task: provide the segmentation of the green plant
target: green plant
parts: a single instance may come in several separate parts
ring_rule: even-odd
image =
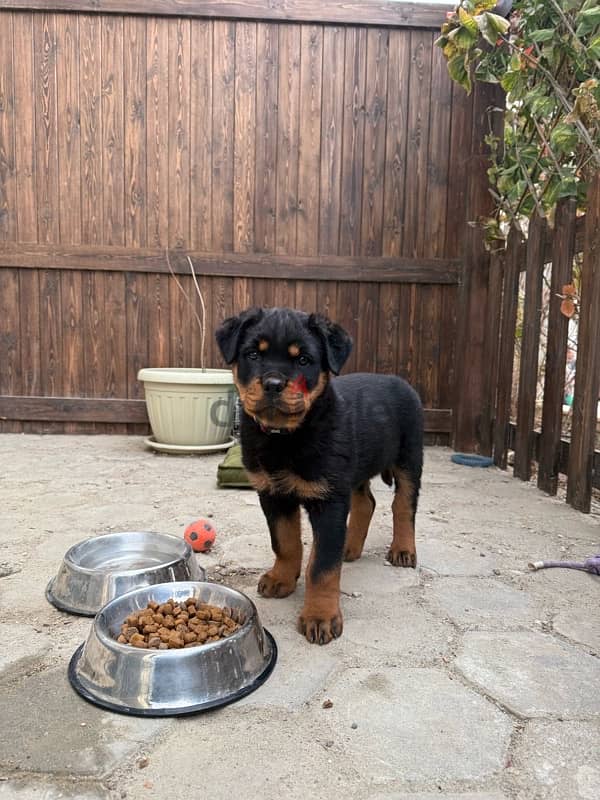
[[[454,12],[449,12],[437,43],[443,50],[451,78],[470,92],[474,81],[497,83],[506,91],[506,109],[503,141],[491,133],[485,138],[491,152],[491,165],[488,172],[496,209],[493,218],[482,221],[488,239],[503,238],[504,221],[519,224],[535,211],[551,218],[558,198],[576,196],[580,208],[585,208],[586,184],[591,174],[600,168],[600,6],[597,0],[516,0],[508,20],[492,12],[498,0],[462,0]]]

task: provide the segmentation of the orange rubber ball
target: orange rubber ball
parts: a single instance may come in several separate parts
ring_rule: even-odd
[[[216,537],[216,530],[209,520],[201,518],[188,525],[184,532],[184,538],[190,545],[195,552],[208,552],[213,545]]]

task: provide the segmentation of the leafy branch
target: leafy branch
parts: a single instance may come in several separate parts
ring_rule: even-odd
[[[462,0],[454,12],[449,12],[437,43],[443,49],[451,78],[470,92],[475,81],[498,83],[506,93],[505,127],[502,140],[492,134],[485,137],[491,152],[490,187],[496,206],[494,217],[483,222],[488,238],[502,238],[506,222],[520,224],[535,210],[551,219],[558,198],[576,196],[580,210],[585,208],[587,182],[600,168],[600,7],[597,0],[516,0],[508,20],[496,13],[496,0]]]

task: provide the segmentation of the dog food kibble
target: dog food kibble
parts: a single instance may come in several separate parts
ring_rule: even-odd
[[[197,597],[177,602],[172,598],[163,604],[149,602],[146,608],[131,614],[124,621],[117,639],[118,642],[140,648],[161,650],[186,648],[200,646],[206,643],[219,640],[231,635],[240,628],[244,621],[234,611],[198,602]]]

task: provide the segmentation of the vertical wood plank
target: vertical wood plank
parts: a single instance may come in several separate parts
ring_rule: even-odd
[[[57,243],[59,239],[58,196],[58,157],[57,134],[56,38],[55,16],[51,14],[34,14],[35,98],[36,185],[38,209],[38,242],[43,243]]]
[[[296,282],[296,287],[295,308],[308,313],[316,313],[318,309],[317,304],[317,281],[308,281],[300,280]]]
[[[463,250],[463,240],[467,229],[466,198],[467,182],[464,177],[468,172],[468,164],[471,148],[471,138],[473,107],[473,94],[467,95],[463,88],[452,82],[451,93],[452,99],[448,184],[447,189],[448,199],[445,232],[445,256],[454,258],[461,257]]]
[[[234,119],[235,59],[236,24],[232,22],[215,20],[213,24],[214,37],[213,44],[214,71],[213,76],[213,123],[212,136],[213,150],[212,173],[212,247],[215,252],[233,250],[233,235]]]
[[[323,27],[316,25],[301,25],[300,98],[299,123],[298,191],[297,236],[296,251],[298,255],[316,255],[319,247],[319,199],[320,177],[323,50]]]
[[[387,29],[378,30],[373,28],[367,32],[367,62],[365,104],[366,118],[365,127],[361,228],[361,254],[371,256],[382,255],[383,237],[383,210],[386,143],[387,87],[389,33]]]
[[[61,293],[62,324],[61,339],[62,348],[61,359],[61,369],[63,376],[63,395],[69,397],[79,397],[83,395],[85,382],[84,359],[84,353],[81,345],[83,334],[83,297],[81,272],[70,270],[61,271],[60,289]],[[79,424],[66,422],[64,426],[65,433],[81,432]]]
[[[81,176],[81,210],[82,244],[98,244],[102,242],[103,221],[102,152],[101,85],[101,39],[100,18],[96,15],[83,15],[79,15],[79,57],[81,120],[81,147],[82,153]]]
[[[146,153],[147,132],[146,127],[147,110],[146,101],[146,21],[144,17],[128,16],[124,18],[124,242],[127,247],[145,247],[147,242]],[[131,296],[132,300],[137,297],[137,293]]]
[[[412,30],[410,35],[411,39],[410,99],[408,115],[405,197],[403,249],[402,254],[406,256],[422,256],[425,238],[425,225],[427,198],[427,163],[428,155],[430,99],[431,87],[432,35],[430,31]]]
[[[407,166],[406,160],[410,66],[410,30],[390,30],[387,97],[386,138],[383,238],[383,256],[398,256],[403,252],[402,243],[404,232],[405,182]]]
[[[337,292],[338,284],[333,281],[321,281],[317,283],[317,311],[334,321],[338,321],[337,304]]]
[[[165,367],[172,366],[170,359],[169,334],[170,302],[170,287],[172,279],[166,275],[148,275],[148,364],[153,367]]]
[[[220,326],[225,319],[233,315],[234,311],[234,285],[235,279],[229,278],[213,278],[214,285],[213,300],[213,314],[211,327],[207,329],[207,341],[210,345],[212,354],[209,365],[219,368],[226,368],[226,365],[216,344],[214,333],[218,326]]]
[[[344,374],[357,371],[358,359],[358,330],[359,308],[359,282],[347,282],[345,281],[338,284],[337,293],[337,307],[335,313],[331,318],[345,329],[348,334],[352,337],[354,344],[352,351],[347,362],[343,369]]]
[[[243,311],[251,307],[253,303],[253,296],[251,280],[246,278],[235,278],[233,286],[233,314],[237,315]]]
[[[413,284],[400,286],[400,327],[399,334],[397,368],[396,373],[410,382],[416,389],[415,356],[415,324],[417,287]]]
[[[273,292],[273,299],[272,304],[276,307],[283,308],[294,307],[296,300],[296,281],[287,279],[274,281]]]
[[[103,273],[84,272],[82,277],[83,295],[83,341],[85,380],[84,396],[91,397],[104,397],[105,376],[103,368],[104,362],[104,342],[105,330],[103,322],[104,316],[104,277]],[[94,423],[94,430],[98,430],[98,426]]]
[[[259,252],[275,253],[276,205],[276,175],[277,153],[278,103],[279,53],[278,25],[259,23],[257,33],[256,129],[256,165],[254,223],[255,249]]]
[[[450,408],[454,412],[456,405],[455,367],[456,361],[456,311],[458,290],[456,286],[441,286],[443,295],[442,302],[442,319],[440,333],[440,408]]]
[[[254,278],[251,282],[250,290],[252,294],[252,305],[256,307],[274,307],[273,286],[273,281],[269,280]]]
[[[415,318],[415,335],[416,347],[414,373],[413,380],[425,407],[437,407],[439,402],[438,393],[439,331],[441,312],[441,303],[440,286],[425,285],[417,286],[416,293]]]
[[[127,397],[126,317],[125,292],[125,272],[105,272],[104,292],[104,313],[103,317],[104,329],[103,333],[104,339],[104,396],[122,398]],[[113,423],[105,427],[107,433],[126,433],[127,428],[126,424]]]
[[[20,313],[20,328],[22,392],[26,396],[35,396],[40,394],[40,378],[41,366],[40,341],[41,337],[40,324],[40,304],[39,271],[35,270],[24,269],[19,271],[19,292],[20,308],[26,309],[26,313]],[[35,427],[35,423],[23,422],[23,432],[32,432]]]
[[[463,269],[458,302],[456,382],[461,391],[457,395],[456,412],[453,419],[454,432],[453,443],[455,448],[469,452],[476,452],[480,446],[479,433],[484,387],[483,345],[487,323],[487,297],[489,273],[489,254],[485,248],[482,229],[467,227],[463,239]],[[489,166],[489,149],[481,132],[489,130],[490,123],[495,134],[501,134],[503,115],[499,113],[490,114],[490,110],[502,107],[502,93],[498,86],[492,84],[476,83],[474,89],[474,109],[469,162],[466,211],[468,220],[473,220],[491,211],[493,203],[489,190],[488,170]]]
[[[19,278],[17,269],[1,268],[0,274],[0,395],[20,395],[22,391],[22,384],[19,320]],[[2,421],[2,432],[18,432],[21,428],[20,423],[11,421]]]
[[[575,228],[577,204],[575,198],[563,198],[558,202],[555,218],[549,310],[541,436],[539,455],[538,488],[554,496],[557,492],[562,426],[562,408],[564,396],[566,361],[569,320],[560,311],[561,300],[558,296],[562,291],[563,285],[571,283],[575,248]]]
[[[296,250],[296,241],[298,202],[298,160],[299,126],[300,72],[300,39],[301,31],[300,26],[285,24],[280,26],[279,31],[278,143],[277,150],[277,187],[276,252],[283,254],[294,254]]]
[[[110,245],[124,245],[124,127],[123,110],[124,98],[123,71],[124,62],[123,51],[123,17],[111,16],[103,17],[101,29],[101,76],[102,94],[101,105],[102,129],[103,237],[103,243]]]
[[[64,373],[62,359],[62,329],[61,274],[60,270],[45,270],[40,273],[40,350],[41,359],[40,390],[43,397],[60,396],[64,395]],[[63,430],[63,423],[49,423],[44,425],[44,431],[49,432],[57,432]]]
[[[57,55],[57,100],[59,181],[58,210],[60,242],[66,244],[81,244],[81,140],[80,117],[79,54],[79,32],[77,16],[70,14],[56,14]],[[69,433],[69,428],[65,425],[65,431]]]
[[[250,252],[254,249],[255,235],[254,224],[256,160],[256,94],[257,40],[256,24],[251,22],[239,22],[236,27],[235,71],[234,170],[233,220],[234,226],[234,239],[233,244],[235,252]]]
[[[147,124],[146,165],[147,229],[147,246],[167,248],[169,241],[168,199],[169,195],[169,172],[168,155],[169,119],[168,115],[169,97],[169,56],[168,19],[152,17],[147,19]]]
[[[394,374],[396,370],[399,330],[400,285],[381,283],[379,287],[379,299],[377,309],[377,321],[378,323],[376,372],[388,374]]]
[[[152,300],[148,292],[148,276],[140,273],[125,273],[126,334],[127,346],[127,398],[143,398],[143,387],[137,380],[137,374],[140,369],[150,366],[149,357],[149,340],[150,332],[148,324],[148,307]]]
[[[17,237],[17,225],[16,208],[17,204],[15,158],[15,81],[13,69],[13,15],[4,12],[0,26],[0,240],[16,241]]]
[[[359,307],[357,338],[357,370],[367,372],[375,372],[377,368],[378,336],[378,315],[380,311],[378,307],[379,297],[379,284],[364,282],[360,284],[358,301]]]
[[[189,248],[190,234],[190,77],[191,73],[190,32],[190,19],[168,19],[169,57],[168,80],[169,91],[168,116],[169,231],[168,241],[170,248]]]
[[[572,434],[569,458],[567,496],[567,501],[575,508],[586,513],[590,513],[594,447],[597,423],[597,410],[600,389],[600,177],[597,173],[591,180],[588,191],[581,287],[580,312],[573,412]]]
[[[515,440],[515,454],[514,475],[522,480],[528,481],[531,476],[531,464],[534,452],[534,426],[537,386],[544,257],[544,251],[546,223],[537,214],[530,220],[527,247],[526,285],[520,363],[519,385],[517,419],[517,430]]]
[[[437,257],[445,257],[445,243],[448,194],[449,154],[451,119],[451,103],[452,93],[446,60],[441,49],[434,46],[432,52],[432,66],[429,123],[429,147],[427,163],[427,183],[425,195],[425,203],[422,207],[424,236],[421,252],[424,256]]]
[[[521,236],[513,227],[508,236],[504,269],[504,276],[501,315],[500,342],[494,435],[494,463],[502,469],[506,469],[508,448],[514,361],[515,341],[519,288]]]
[[[191,81],[190,122],[191,204],[191,220],[190,241],[192,250],[210,251],[212,235],[212,120],[213,98],[212,88],[213,60],[213,22],[208,20],[192,19],[191,24],[191,43],[192,65]]]
[[[363,161],[365,122],[366,56],[367,29],[348,27],[346,31],[345,53],[343,143],[343,156],[341,185],[342,209],[340,230],[339,255],[358,255],[360,251]]]
[[[342,144],[344,104],[344,72],[345,28],[326,26],[323,33],[323,63],[322,86],[321,133],[320,191],[319,206],[320,211],[319,230],[319,252],[325,254],[336,254],[338,250],[342,200],[340,194],[342,158]]]
[[[20,56],[13,59],[14,81],[15,156],[16,195],[17,203],[17,230],[18,242],[37,242],[37,203],[35,153],[34,77],[33,36],[33,13],[14,13],[13,18],[14,53]]]
[[[498,384],[498,365],[499,361],[503,274],[504,270],[504,250],[490,255],[488,303],[488,323],[485,330],[483,353],[484,381],[484,404],[482,409],[480,430],[481,440],[481,453],[485,455],[491,455],[493,450],[493,434],[494,414]]]
[[[169,324],[168,335],[170,343],[170,364],[174,367],[188,367],[192,365],[192,341],[199,336],[196,320],[191,309],[196,307],[196,292],[190,275],[177,275],[180,286],[171,277],[169,300]]]

